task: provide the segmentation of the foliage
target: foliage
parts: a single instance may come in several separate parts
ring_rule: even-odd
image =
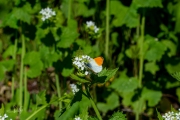
[[[1,116],[7,114],[8,118],[17,119],[52,119],[72,120],[79,117],[84,120],[108,119],[112,120],[117,119],[134,119],[138,120],[159,118],[164,119],[160,116],[171,109],[171,105],[177,109],[179,108],[180,96],[180,71],[179,37],[180,13],[180,1],[176,0],[74,0],[66,0],[56,1],[50,0],[46,1],[34,0],[27,1],[15,0],[9,0],[5,1],[1,0],[0,5],[1,10],[0,13],[0,102],[2,103],[0,111]],[[103,70],[97,74],[91,70],[90,74],[86,75],[79,72],[77,74],[77,69],[72,65],[73,58],[78,55],[87,55],[93,58],[100,56],[104,57]],[[51,16],[46,20],[42,20],[41,10],[48,7],[55,11],[55,15]],[[74,94],[69,84],[77,84],[78,92]],[[87,25],[88,21],[92,21],[94,25],[89,27]],[[115,113],[112,111],[120,111]]]

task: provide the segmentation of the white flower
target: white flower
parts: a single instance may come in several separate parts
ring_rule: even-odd
[[[90,73],[87,71],[86,70],[84,74],[87,75]]]
[[[95,24],[95,23],[91,21],[87,21],[86,24],[87,28],[89,28],[93,30],[94,30],[95,34],[96,33],[100,30],[99,29]]]
[[[83,120],[79,117],[77,117],[73,120]]]
[[[85,72],[85,71],[87,67],[86,65],[87,63],[90,59],[90,57],[86,55],[82,55],[74,58],[72,64],[73,62],[73,64],[78,70],[79,71],[84,74],[86,75],[89,73]]]
[[[79,91],[79,90],[75,84],[70,84],[70,86],[72,90],[73,94],[74,94]]]
[[[8,118],[7,114],[2,115],[4,116],[0,116],[0,120],[6,120],[4,119]],[[10,120],[12,120],[11,118]]]
[[[94,22],[90,21],[87,21],[86,23],[88,28],[92,26],[95,26]]]
[[[48,19],[51,17],[56,15],[55,10],[54,12],[51,8],[47,7],[47,8],[41,10],[40,13],[41,15],[42,13],[42,18],[41,18],[44,22],[47,18]]]
[[[174,111],[166,113],[161,117],[165,118],[162,120],[180,120],[180,111],[176,112],[172,112]]]
[[[98,29],[95,25],[94,31],[96,34],[99,30],[99,27]]]

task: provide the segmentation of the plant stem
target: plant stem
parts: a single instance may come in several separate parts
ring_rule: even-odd
[[[71,17],[71,12],[72,0],[69,0],[68,11],[68,16],[67,25],[69,25]]]
[[[145,18],[143,15],[142,20],[141,27],[141,31],[140,44],[139,42],[140,46],[140,62],[139,77],[139,87],[141,90],[142,86],[142,82],[143,68],[144,56],[143,49],[144,35],[145,22]],[[136,120],[139,120],[139,115],[142,108],[141,104],[142,104],[141,100],[138,100],[138,105],[139,105],[141,106],[137,108],[139,109],[136,111]]]
[[[12,93],[11,96],[13,99],[14,95],[14,89],[15,81],[15,77],[13,76],[15,76],[13,72],[12,83],[11,89]],[[16,57],[17,45],[17,37],[15,40],[14,51],[14,53],[12,57],[14,58],[12,59],[16,61]],[[15,68],[14,71],[15,73]]]
[[[105,48],[105,52],[106,60],[108,58],[109,48],[109,7],[110,3],[109,0],[106,0],[106,35]]]
[[[56,72],[55,77],[56,85],[58,96],[59,99],[61,96],[61,92],[60,87],[59,78]],[[60,101],[59,104],[59,110],[62,106],[62,101]]]
[[[89,92],[88,87],[89,86],[85,86],[87,95],[90,101],[95,112],[99,120],[103,120],[102,119],[97,107],[94,102]]]
[[[145,19],[145,17],[143,17],[142,20],[141,28],[141,32],[140,45],[140,63],[139,76],[139,88],[141,88],[142,84],[141,86],[142,82],[143,68],[144,56],[143,49],[144,35]]]
[[[28,102],[29,98],[28,100],[29,96],[28,98],[27,85],[27,71],[25,67],[24,71],[25,69],[24,74],[24,110],[26,111],[28,107]]]
[[[22,108],[23,92],[23,73],[24,75],[23,70],[24,62],[23,61],[25,53],[25,41],[23,33],[22,36],[22,44],[21,57],[20,71],[20,81],[19,85],[20,89],[20,98],[19,105],[20,103],[20,108]]]

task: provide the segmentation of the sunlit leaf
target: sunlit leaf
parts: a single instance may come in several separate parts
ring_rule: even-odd
[[[130,78],[123,73],[122,75],[121,73],[121,76],[113,81],[113,83],[109,86],[112,88],[118,91],[119,92],[131,92],[135,90],[138,86],[138,82],[137,78],[133,77]]]
[[[94,77],[96,78],[93,78],[93,82],[98,83],[104,83],[111,79],[116,73],[118,69],[119,68],[111,69],[113,70],[109,70],[105,68],[99,73],[98,74],[98,75]]]
[[[156,105],[157,105],[160,100],[162,96],[162,95],[161,91],[149,90],[151,89],[144,88],[142,92],[142,97],[143,99],[148,101],[148,106],[152,107]]]
[[[36,77],[40,75],[43,68],[43,64],[40,58],[40,56],[38,52],[33,51],[28,53],[27,53],[24,58],[24,64],[29,65],[29,68],[27,70],[27,76],[32,78]]]
[[[112,110],[118,106],[119,106],[119,99],[118,101],[119,98],[117,94],[113,93],[111,94],[110,94],[106,100],[106,103],[98,103],[97,106],[99,109],[105,113],[109,110]]]
[[[162,2],[161,0],[134,0],[133,2],[139,7],[163,7]]]
[[[159,69],[158,65],[154,62],[149,62],[145,64],[145,71],[148,71],[152,73],[153,74],[155,74]]]

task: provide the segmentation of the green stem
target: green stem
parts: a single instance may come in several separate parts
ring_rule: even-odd
[[[58,96],[59,99],[61,96],[61,92],[60,87],[59,78],[57,74],[57,72],[55,76],[56,85]],[[60,101],[59,104],[59,110],[62,106],[62,101]]]
[[[68,26],[71,18],[71,10],[72,6],[71,8],[72,4],[72,0],[69,0],[68,11],[68,18],[67,22]]]
[[[145,17],[143,17],[142,20],[141,28],[141,32],[140,45],[140,63],[139,76],[139,88],[141,88],[142,84],[141,86],[142,82],[143,68],[144,57],[143,50],[144,34],[145,21]]]
[[[23,70],[24,62],[23,61],[25,53],[25,41],[23,33],[22,35],[22,44],[21,57],[20,71],[20,81],[19,85],[20,89],[20,98],[19,105],[20,103],[20,108],[22,108],[22,105],[23,101],[22,103],[23,97],[23,73],[24,75]]]
[[[105,54],[106,58],[108,58],[109,48],[109,8],[110,4],[109,0],[106,0],[106,36],[105,49]]]
[[[14,95],[14,87],[15,83],[14,85],[15,81],[15,76],[13,72],[12,82],[11,89],[12,93],[11,96],[13,99]],[[16,57],[17,45],[17,38],[15,39],[14,52],[12,57],[14,58],[12,59],[16,61]],[[15,68],[14,71],[15,73]]]
[[[102,119],[98,109],[93,100],[89,92],[88,87],[89,86],[85,86],[87,95],[90,101],[95,112],[99,120],[103,120]]]
[[[28,98],[27,85],[27,71],[25,67],[24,76],[24,110],[26,111],[28,107],[28,102],[29,98],[28,100],[29,96]]]
[[[145,18],[143,15],[142,19],[141,30],[140,45],[140,61],[139,76],[139,87],[141,90],[142,86],[142,82],[143,68],[144,56],[143,49],[144,35],[145,22]],[[141,105],[141,100],[139,100],[138,103],[140,106],[139,106],[137,111],[136,112],[136,120],[139,120],[139,115],[142,108]]]

